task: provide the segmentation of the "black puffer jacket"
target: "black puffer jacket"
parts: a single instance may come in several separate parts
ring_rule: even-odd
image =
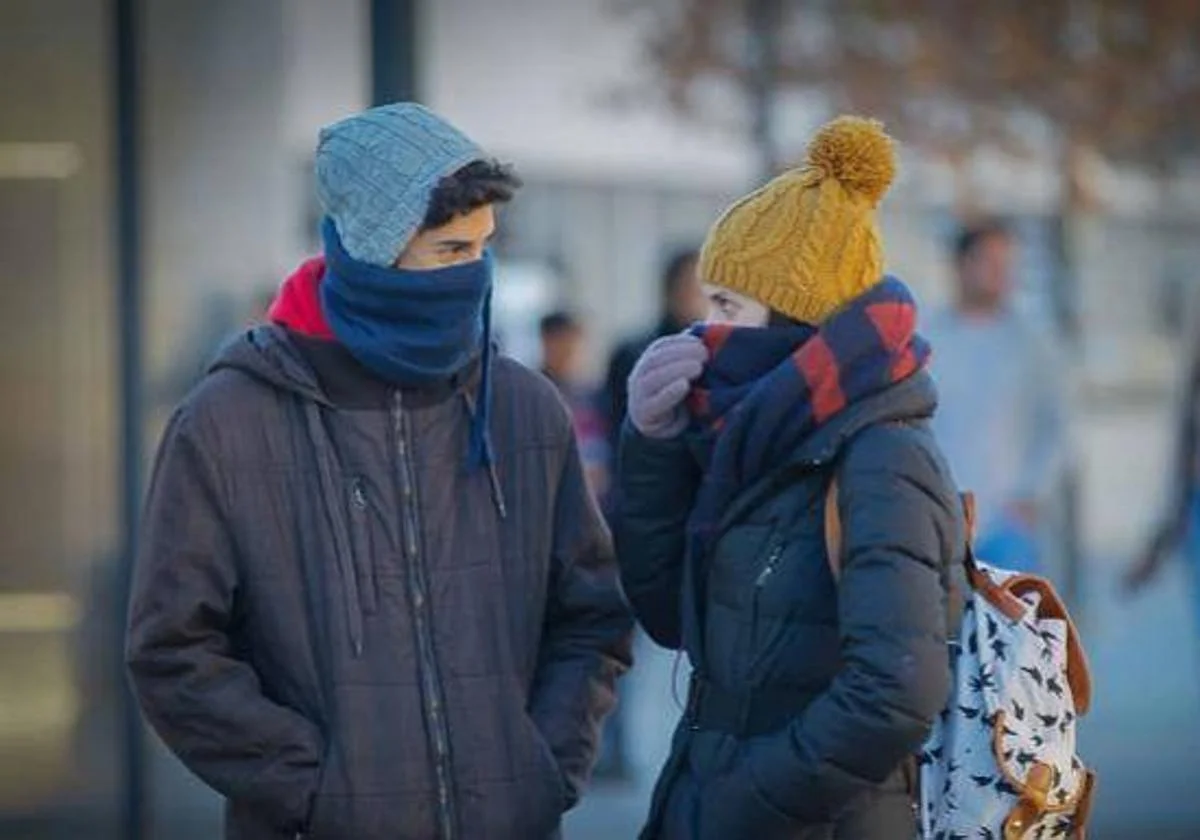
[[[948,696],[947,613],[951,564],[960,560],[963,527],[956,491],[926,421],[935,408],[936,394],[930,378],[924,372],[843,411],[811,435],[778,470],[745,490],[727,511],[713,550],[696,580],[684,569],[685,525],[700,476],[688,440],[649,441],[627,427],[622,454],[623,509],[618,530],[618,550],[626,591],[643,626],[661,645],[686,650],[696,671],[687,709],[658,785],[644,838],[785,840],[834,837],[858,840],[909,840],[915,833],[909,756],[918,748]],[[825,549],[823,514],[827,489],[836,472],[844,537],[842,578],[835,584]],[[685,637],[681,617],[696,608],[703,631]]]
[[[126,653],[134,687],[150,722],[185,764],[228,799],[227,837],[245,840],[307,836],[317,840],[472,840],[476,838],[543,839],[557,834],[562,812],[578,798],[592,765],[601,719],[614,703],[614,680],[628,664],[631,621],[622,598],[608,535],[585,484],[567,412],[549,382],[505,358],[495,361],[492,430],[505,513],[486,472],[467,473],[463,466],[468,430],[465,384],[436,391],[396,392],[371,379],[331,341],[321,354],[279,328],[264,326],[237,340],[175,414],[162,442],[149,494],[132,598]],[[322,382],[315,359],[338,369]],[[356,369],[364,381],[360,389],[344,388]]]

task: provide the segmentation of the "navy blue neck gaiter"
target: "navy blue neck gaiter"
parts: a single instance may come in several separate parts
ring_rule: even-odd
[[[387,382],[402,387],[420,387],[443,383],[465,369],[477,356],[482,356],[480,388],[472,422],[468,463],[472,468],[490,464],[492,454],[487,432],[490,396],[492,261],[490,253],[479,260],[436,269],[422,270],[386,268],[354,260],[345,250],[332,220],[326,217],[322,225],[327,270],[320,287],[321,306],[334,335],[360,363]]]

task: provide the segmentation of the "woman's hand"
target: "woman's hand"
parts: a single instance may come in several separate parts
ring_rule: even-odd
[[[635,429],[645,437],[662,440],[675,438],[684,432],[688,424],[688,416],[684,402],[694,381],[701,375],[708,358],[707,348],[699,338],[687,333],[662,338],[654,342],[643,354],[635,366],[629,380],[629,417]]]

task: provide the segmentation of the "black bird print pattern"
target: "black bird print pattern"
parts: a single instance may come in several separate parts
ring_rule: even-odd
[[[1057,811],[1034,821],[1021,833],[1022,840],[1055,840],[1073,837],[1074,807],[1089,779],[1084,762],[1075,754],[1077,713],[1071,684],[1067,678],[1067,623],[1052,612],[1049,618],[1038,612],[1039,589],[1023,585],[1020,597],[1027,609],[1020,619],[1012,620],[975,592],[970,593],[953,649],[954,688],[951,700],[935,720],[932,734],[917,756],[921,783],[920,819],[922,840],[999,840],[1005,836],[1004,820],[1018,802],[1022,783],[1037,765],[1050,768],[1049,800]],[[1000,587],[1012,574],[980,563],[979,567]]]

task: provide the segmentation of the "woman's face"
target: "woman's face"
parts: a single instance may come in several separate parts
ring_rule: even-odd
[[[712,324],[724,324],[741,327],[766,327],[770,319],[770,310],[764,305],[740,293],[718,286],[703,282],[702,289],[708,304],[708,313],[705,323]]]

